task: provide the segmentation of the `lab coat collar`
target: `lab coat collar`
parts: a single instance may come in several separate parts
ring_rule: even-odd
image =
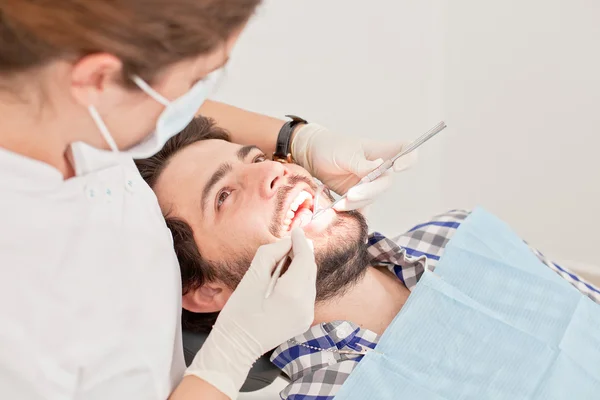
[[[40,191],[53,190],[66,182],[59,170],[45,163],[5,149],[0,148],[0,187],[21,191]],[[71,145],[68,157],[74,167],[76,177],[82,177],[100,170],[120,165],[133,164],[131,157],[125,154],[116,154],[111,151],[99,150],[80,141]]]
[[[13,187],[23,189],[31,187],[37,189],[42,188],[55,187],[63,182],[63,176],[58,170],[47,164],[42,162],[2,148],[0,146],[0,187]]]
[[[133,163],[132,158],[126,154],[120,153],[115,153],[110,150],[101,150],[81,142],[72,143],[70,150],[71,156],[70,158],[75,171],[76,176],[83,176],[100,170],[127,163]]]

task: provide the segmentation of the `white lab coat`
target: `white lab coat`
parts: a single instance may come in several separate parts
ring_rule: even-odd
[[[179,269],[172,246],[172,239],[163,219],[154,194],[139,175],[132,160],[125,156],[97,150],[82,144],[72,146],[76,177],[64,181],[60,173],[47,165],[0,148],[0,399],[77,399],[94,400],[141,399],[164,400],[182,377],[184,366],[180,327],[181,289]]]

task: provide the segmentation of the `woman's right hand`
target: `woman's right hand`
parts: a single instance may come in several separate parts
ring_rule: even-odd
[[[185,375],[194,375],[203,379],[231,398],[235,398],[245,379],[251,366],[260,356],[294,336],[305,332],[313,322],[316,293],[316,282],[317,270],[312,245],[301,229],[295,229],[290,238],[285,238],[275,243],[263,246],[259,248],[247,272],[221,312],[207,340],[187,370]],[[293,248],[293,259],[289,268],[278,280],[270,298],[264,298],[274,267]]]

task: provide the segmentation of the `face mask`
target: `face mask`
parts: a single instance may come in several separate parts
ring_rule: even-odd
[[[171,137],[182,131],[193,119],[204,102],[222,76],[223,70],[219,69],[211,73],[197,83],[186,93],[174,101],[170,101],[157,92],[138,76],[132,76],[133,82],[148,95],[166,107],[157,120],[154,132],[132,147],[122,152],[138,159],[150,157],[157,153]],[[88,109],[93,119],[112,151],[120,152],[111,134],[94,106],[90,105]]]

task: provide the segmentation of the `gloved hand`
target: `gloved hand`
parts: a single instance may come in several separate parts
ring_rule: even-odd
[[[313,123],[309,123],[299,128],[295,133],[291,147],[291,151],[293,159],[336,193],[344,194],[363,177],[380,165],[386,159],[390,158],[401,151],[409,143],[401,142],[380,142],[361,140],[332,133],[325,128]],[[370,204],[375,198],[390,187],[392,183],[392,169],[374,181],[355,188],[349,192],[346,199],[334,207],[339,211],[358,209]],[[393,172],[397,172],[407,169],[416,161],[416,151],[399,159],[394,163]]]
[[[250,267],[223,309],[206,341],[186,371],[185,375],[194,375],[203,379],[231,398],[235,399],[253,363],[262,355],[292,337],[308,330],[314,318],[317,270],[311,241],[307,240],[302,229],[295,229],[290,238],[285,238],[275,243],[263,246],[259,248]],[[286,254],[293,247],[293,259],[287,271],[279,278],[271,295],[265,300],[265,293],[275,266]]]

